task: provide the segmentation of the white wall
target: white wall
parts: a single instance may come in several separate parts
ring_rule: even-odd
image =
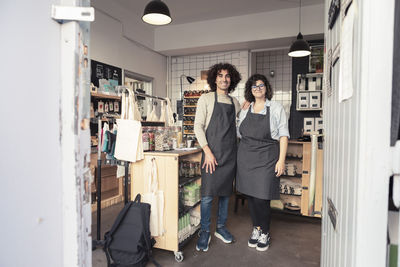
[[[50,18],[51,5],[60,2],[54,0],[32,1],[21,1],[3,0],[0,4],[0,31],[3,37],[0,46],[2,52],[0,70],[3,75],[1,90],[2,102],[0,109],[2,116],[2,125],[0,135],[2,142],[2,154],[0,160],[0,196],[1,210],[0,231],[1,240],[0,247],[0,266],[63,266],[63,239],[62,194],[59,110],[60,106],[60,25]]]
[[[137,15],[128,16],[127,12],[116,4],[105,0],[91,1],[96,10],[95,20],[91,25],[91,58],[95,60],[99,61],[154,78],[153,85],[153,95],[166,96],[167,62],[166,57],[158,53],[151,50],[154,42],[153,28],[146,25],[141,21],[137,21]]]
[[[332,95],[325,94],[324,115],[325,138],[324,153],[324,179],[322,229],[322,251],[321,266],[339,266],[343,267],[386,266],[388,191],[390,171],[390,121],[393,37],[393,0],[383,3],[375,1],[353,1],[357,16],[354,24],[353,65],[354,92],[351,98],[339,104],[338,97],[339,68],[343,67],[340,58],[332,72]],[[340,16],[333,29],[329,31],[326,24],[326,51],[333,50],[339,42],[343,45],[340,35],[341,21]],[[333,228],[328,214],[327,198],[331,198],[338,212],[336,229]],[[330,1],[325,0],[325,13],[328,13]]]
[[[166,52],[178,49],[187,49],[218,45],[228,45],[234,43],[245,43],[273,39],[279,39],[287,37],[294,37],[298,35],[299,12],[298,8],[288,9],[247,15],[204,21],[155,28],[155,51]],[[324,5],[320,5],[306,6],[302,8],[302,19],[301,32],[305,35],[312,35],[324,33]]]

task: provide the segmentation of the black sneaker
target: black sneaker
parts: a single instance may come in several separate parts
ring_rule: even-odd
[[[261,233],[261,234],[258,240],[256,248],[259,251],[265,251],[269,248],[270,244],[270,237],[269,233]]]
[[[248,241],[248,246],[253,248],[257,246],[258,240],[261,234],[261,230],[260,230],[255,227],[253,227],[253,229],[250,239]]]

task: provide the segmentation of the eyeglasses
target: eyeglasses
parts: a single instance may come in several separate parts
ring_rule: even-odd
[[[258,85],[254,85],[250,87],[254,90],[258,90],[256,89],[261,90],[262,90],[266,87],[265,86],[264,84],[260,84]]]

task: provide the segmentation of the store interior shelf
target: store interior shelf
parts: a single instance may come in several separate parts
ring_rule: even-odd
[[[200,176],[196,176],[194,177],[179,177],[179,186],[180,188],[199,179],[202,177]]]
[[[180,212],[179,213],[179,217],[180,217],[187,213],[191,210],[193,209],[201,203],[201,200],[200,200],[192,206],[185,206],[183,210]]]
[[[293,194],[281,193],[280,194],[284,195],[288,195],[297,197],[301,197],[301,193],[300,195]]]
[[[286,155],[286,159],[301,160],[302,160],[302,157],[299,157]]]
[[[322,111],[322,108],[303,108],[305,109],[301,108],[302,109],[298,108],[295,110],[300,111]]]
[[[196,134],[192,132],[188,132],[184,131],[184,134],[187,135],[194,135]]]
[[[302,178],[302,175],[301,174],[291,175],[286,175],[284,174],[280,177],[294,178]]]
[[[302,216],[301,212],[299,211],[301,210],[290,210],[286,208],[282,209],[275,208],[271,208],[272,211],[274,211],[287,214],[297,215]]]
[[[97,98],[112,99],[120,100],[122,98],[119,96],[113,95],[109,95],[95,92],[91,92],[91,96]]]
[[[194,114],[185,114],[182,116],[193,117],[196,115]]]
[[[321,90],[297,90],[297,92],[301,93],[305,92],[305,93],[320,92],[324,92]]]
[[[192,126],[194,126],[194,123],[187,123],[185,121],[183,125]]]
[[[196,99],[200,97],[201,96],[184,96],[184,98],[191,99]]]
[[[198,106],[194,105],[184,105],[185,108],[195,108]]]
[[[159,121],[141,121],[142,126],[164,126],[165,124],[165,122]]]

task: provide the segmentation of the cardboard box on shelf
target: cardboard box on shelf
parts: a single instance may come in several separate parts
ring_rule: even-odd
[[[314,118],[304,118],[303,129],[304,129],[304,133],[310,133],[314,131]]]
[[[298,107],[301,109],[305,109],[309,108],[309,98],[310,94],[306,92],[303,93],[301,92],[299,93],[298,94]]]
[[[310,97],[309,95],[310,101],[309,99],[310,104],[310,108],[314,108],[317,109],[321,108],[321,92],[310,92]]]

